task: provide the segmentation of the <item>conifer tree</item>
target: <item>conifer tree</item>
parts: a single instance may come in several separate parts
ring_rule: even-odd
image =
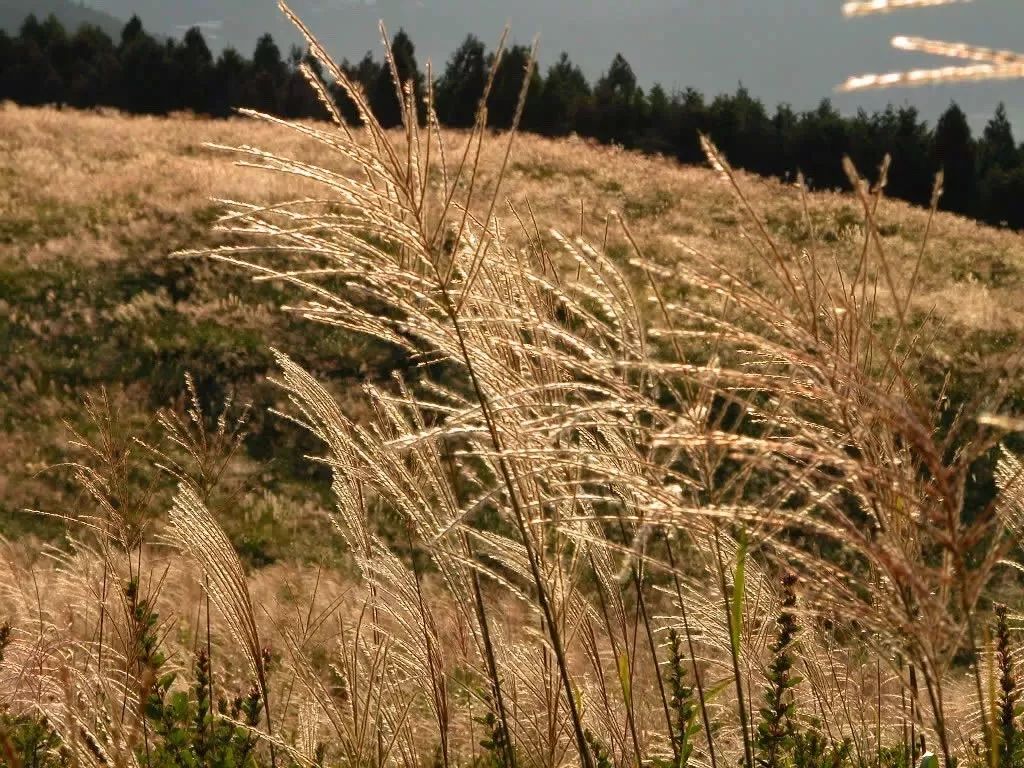
[[[956,104],[951,104],[938,121],[933,138],[931,157],[934,171],[942,170],[944,174],[944,192],[939,204],[941,209],[965,215],[972,210],[976,185],[976,151],[966,115]]]
[[[399,84],[404,88],[405,84],[411,82],[414,90],[414,101],[417,106],[418,119],[422,122],[424,117],[422,101],[424,89],[424,78],[418,67],[415,55],[415,47],[410,38],[404,30],[400,29],[392,40],[390,51],[395,63]],[[389,66],[383,66],[377,73],[375,78],[368,86],[371,109],[383,127],[389,128],[401,125],[402,114],[393,74]]]
[[[567,53],[562,52],[557,62],[549,68],[543,82],[538,100],[538,129],[543,133],[550,136],[564,136],[572,131],[583,132],[582,128],[586,121],[591,93],[589,84],[580,68],[571,62]]]
[[[274,114],[280,114],[283,98],[283,92],[288,76],[288,71],[280,50],[270,34],[264,34],[257,42],[253,55],[252,63],[243,89],[242,98],[243,105],[263,112]]]
[[[598,81],[594,88],[595,114],[595,135],[600,141],[620,143],[628,147],[633,146],[638,138],[639,128],[643,123],[646,105],[642,89],[639,88],[634,71],[621,53],[617,53],[606,72]]]
[[[521,45],[513,45],[505,50],[496,73],[495,80],[488,101],[488,111],[489,123],[493,128],[506,129],[511,127],[530,59],[530,49]],[[542,82],[535,65],[532,69],[521,124],[523,130],[535,132],[538,128],[538,99],[542,90]]]
[[[985,127],[978,147],[979,163],[979,174],[982,178],[994,167],[1011,170],[1021,165],[1021,154],[1018,149],[1004,103],[1000,102],[994,114]]]
[[[124,27],[118,52],[120,79],[116,106],[128,112],[151,113],[166,112],[167,100],[171,91],[166,49],[147,33],[138,17],[133,17]]]
[[[177,107],[203,113],[209,112],[212,100],[212,82],[214,62],[212,54],[199,27],[192,27],[185,33],[181,45],[176,47],[173,63],[174,69],[173,75],[175,95],[178,101]]]
[[[94,25],[81,25],[69,42],[72,59],[75,63],[67,87],[67,100],[73,107],[84,108],[111,104],[114,99],[114,85],[120,77],[118,60],[113,41],[104,31]]]
[[[469,35],[450,58],[436,88],[436,107],[439,119],[446,124],[456,127],[471,127],[475,121],[476,109],[485,87],[487,76],[487,59],[483,43],[473,35]]]

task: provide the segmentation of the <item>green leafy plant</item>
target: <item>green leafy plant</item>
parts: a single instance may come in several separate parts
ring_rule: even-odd
[[[763,702],[756,734],[757,764],[762,768],[780,768],[788,764],[795,745],[795,707],[792,690],[801,681],[791,673],[794,664],[793,647],[797,633],[797,623],[794,611],[796,605],[795,576],[787,574],[783,580],[783,595],[782,604],[777,620],[777,636],[771,647],[772,658],[767,671],[768,684],[764,691]],[[810,741],[804,746],[810,750],[816,746],[816,742]]]
[[[199,650],[195,662],[195,678],[193,684],[186,689],[170,690],[176,678],[173,674],[164,675],[150,694],[146,706],[146,718],[153,728],[154,746],[143,758],[146,768],[199,768],[204,765],[219,768],[256,768],[265,764],[256,750],[258,739],[253,730],[259,726],[262,718],[262,695],[255,685],[245,695],[237,695],[230,700],[220,698],[215,712],[211,706],[209,681],[212,674],[209,657],[204,650]]]
[[[844,740],[837,745],[831,743],[821,732],[816,723],[812,723],[807,726],[792,733],[792,768],[844,768],[852,765],[851,756],[851,744],[848,740]],[[896,768],[884,763],[889,768]]]
[[[585,739],[592,756],[594,764],[594,768],[614,768],[614,763],[608,749],[594,733],[589,729],[584,732]]]
[[[492,702],[492,697],[486,696],[488,706],[485,713],[473,719],[484,728],[483,738],[479,741],[479,745],[484,751],[484,755],[477,762],[478,768],[514,768],[514,760],[511,743],[502,721],[496,712]]]
[[[123,589],[131,620],[132,643],[139,672],[138,677],[145,687],[140,696],[146,725],[143,742],[138,748],[138,758],[145,768],[255,768],[263,764],[256,750],[258,738],[254,730],[260,726],[263,710],[263,697],[259,687],[254,685],[247,693],[228,699],[220,698],[214,711],[212,697],[213,672],[210,657],[206,649],[199,649],[195,658],[193,683],[184,687],[177,687],[178,673],[167,670],[167,659],[160,647],[160,619],[149,598],[140,597],[138,581],[133,579]]]
[[[43,717],[29,715],[12,716],[7,713],[0,715],[0,764],[8,768],[66,768],[72,764],[59,738]]]
[[[668,673],[669,703],[673,718],[673,751],[675,755],[674,765],[680,768],[688,766],[694,747],[694,739],[701,729],[699,717],[699,708],[693,687],[687,684],[686,664],[687,660],[682,650],[680,636],[673,627],[669,632],[669,641],[670,657],[668,664]]]

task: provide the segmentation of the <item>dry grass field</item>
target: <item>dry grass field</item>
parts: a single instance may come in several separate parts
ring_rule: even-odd
[[[0,629],[1,706],[43,713],[68,750],[61,765],[252,765],[451,766],[719,766],[905,768],[926,748],[973,764],[1012,765],[996,680],[1010,665],[990,598],[1020,596],[1011,576],[997,570],[1020,535],[1022,472],[970,414],[960,443],[960,405],[1014,412],[1024,396],[1014,362],[1024,340],[1024,237],[867,195],[803,194],[797,187],[587,144],[518,136],[495,198],[507,143],[498,135],[483,144],[473,183],[465,173],[451,187],[458,204],[429,207],[453,177],[471,134],[446,135],[445,165],[411,152],[402,132],[377,136],[377,147],[332,132],[314,142],[294,129],[251,120],[158,119],[3,107],[0,114],[0,530],[7,540],[3,597],[15,634]],[[222,153],[205,143],[252,147],[290,159],[281,173],[230,164],[233,158],[272,167],[270,155]],[[214,723],[229,722],[230,761],[213,763]],[[232,431],[243,402],[253,403],[244,440]],[[257,246],[199,257],[172,252]],[[996,473],[1009,502],[991,505]],[[211,721],[215,686],[228,703]],[[72,517],[71,539],[47,548]]]
[[[168,258],[175,250],[218,242],[210,228],[220,209],[216,198],[273,204],[315,192],[314,186],[292,177],[242,168],[203,144],[247,144],[312,162],[338,163],[315,144],[287,130],[245,119],[219,123],[182,116],[165,119],[5,106],[0,114],[0,345],[0,408],[4,426],[0,442],[0,531],[13,532],[39,524],[20,515],[23,508],[50,510],[72,502],[64,477],[46,468],[65,459],[68,434],[62,422],[79,423],[82,398],[105,387],[122,405],[121,416],[139,424],[183,393],[185,371],[193,373],[214,403],[229,389],[257,405],[258,434],[250,453],[259,460],[270,460],[267,444],[285,429],[263,413],[277,395],[263,380],[271,368],[269,346],[287,348],[335,385],[342,397],[362,380],[386,378],[399,362],[392,351],[351,334],[321,329],[311,336],[301,322],[281,315],[282,292],[253,284],[236,269]],[[609,253],[625,261],[630,250],[619,226],[606,226],[612,212],[621,212],[648,258],[666,266],[695,260],[692,249],[756,279],[761,266],[747,237],[752,235],[732,197],[711,171],[573,140],[558,142],[521,134],[502,192],[522,218],[599,242],[607,236]],[[1024,237],[939,213],[921,267],[915,310],[936,315],[944,324],[935,339],[935,364],[966,375],[983,366],[989,351],[1011,345],[1024,331]],[[773,235],[849,265],[859,257],[863,241],[861,204],[850,194],[810,194],[806,221],[797,190],[772,181],[744,176],[745,191]],[[909,279],[920,247],[928,212],[884,199],[878,209],[879,231],[902,279]],[[484,147],[480,191],[485,196],[505,146],[494,141]],[[284,497],[302,467],[270,466]],[[521,238],[519,227],[509,227],[509,238]]]

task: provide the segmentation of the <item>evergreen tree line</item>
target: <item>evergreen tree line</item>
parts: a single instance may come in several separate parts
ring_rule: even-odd
[[[945,186],[940,208],[990,222],[1024,229],[1024,144],[1018,145],[1002,104],[978,138],[973,135],[964,112],[952,103],[932,129],[912,106],[890,107],[880,112],[843,117],[826,98],[817,108],[799,113],[784,103],[771,113],[744,88],[709,100],[692,88],[669,93],[660,84],[644,91],[626,59],[618,53],[600,78],[592,85],[565,52],[546,72],[532,71],[521,126],[524,130],[555,137],[576,134],[693,163],[704,163],[697,133],[708,133],[737,168],[787,179],[802,171],[811,188],[847,188],[840,157],[847,155],[869,176],[888,151],[893,161],[887,187],[888,195],[926,206],[936,170],[945,170]],[[199,28],[190,29],[181,40],[153,38],[135,16],[125,26],[118,41],[88,24],[69,34],[56,18],[27,17],[17,37],[0,32],[0,99],[31,105],[58,103],[80,108],[110,106],[132,113],[162,114],[183,109],[214,116],[229,116],[236,107],[248,107],[290,118],[323,118],[324,110],[298,70],[303,60],[320,73],[319,65],[296,46],[285,56],[269,34],[260,38],[250,59],[230,47],[214,58]],[[433,88],[439,121],[453,127],[471,127],[495,55],[471,34],[452,55]],[[487,105],[488,123],[497,130],[512,125],[530,51],[522,45],[506,48]],[[359,62],[342,64],[349,76],[362,85],[373,112],[386,128],[400,124],[400,105],[388,66],[367,53]],[[411,81],[420,105],[427,85],[408,34],[400,30],[391,41],[391,53],[403,81]],[[359,120],[353,106],[338,88],[331,89],[341,110],[353,123]]]

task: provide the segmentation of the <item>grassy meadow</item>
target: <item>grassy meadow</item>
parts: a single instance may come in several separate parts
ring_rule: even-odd
[[[238,269],[168,256],[177,250],[224,242],[212,229],[224,199],[273,204],[316,192],[314,183],[240,167],[204,144],[249,144],[314,163],[337,163],[324,150],[284,129],[250,120],[210,121],[180,116],[165,119],[23,108],[4,106],[0,140],[5,157],[0,215],[0,319],[3,325],[3,439],[0,443],[0,528],[5,534],[54,533],[42,520],[21,513],[25,508],[53,511],[74,503],[75,492],[60,471],[48,468],[67,459],[68,422],[83,429],[82,399],[105,388],[126,422],[144,430],[157,409],[182,399],[185,372],[192,373],[211,404],[231,393],[253,405],[257,424],[247,446],[258,485],[280,499],[310,504],[310,467],[273,446],[302,437],[265,412],[280,396],[265,378],[273,369],[269,347],[286,348],[332,385],[348,406],[358,408],[360,382],[382,380],[409,363],[389,347],[340,330],[319,328],[312,335],[305,324],[278,311],[288,292],[253,283]],[[502,188],[522,218],[600,243],[607,235],[609,255],[624,262],[630,254],[627,240],[608,217],[620,211],[647,257],[670,268],[676,260],[694,261],[690,248],[758,280],[759,264],[746,240],[750,230],[732,196],[711,171],[578,141],[560,142],[521,134]],[[1015,344],[1024,328],[1024,239],[940,212],[936,217],[922,264],[915,309],[941,319],[933,350],[935,375],[974,377],[985,373],[991,353]],[[774,236],[797,247],[812,244],[829,257],[851,264],[860,256],[864,220],[852,195],[810,193],[806,220],[796,188],[744,175],[744,188]],[[879,231],[904,279],[913,271],[928,215],[901,203],[883,199],[878,212]],[[495,141],[483,149],[480,188],[485,194],[501,161],[502,145]]]
[[[580,142],[539,139],[473,132],[355,131],[245,119],[154,118],[2,106],[0,111],[0,526],[5,548],[0,641],[0,765],[555,767],[564,766],[904,768],[934,751],[946,764],[1024,766],[1013,663],[1022,593],[1016,578],[1024,494],[1014,438],[996,416],[1019,417],[1024,385],[1016,365],[1024,335],[1024,237],[907,206],[865,187],[862,195],[817,193],[731,171],[709,146],[712,169]]]

